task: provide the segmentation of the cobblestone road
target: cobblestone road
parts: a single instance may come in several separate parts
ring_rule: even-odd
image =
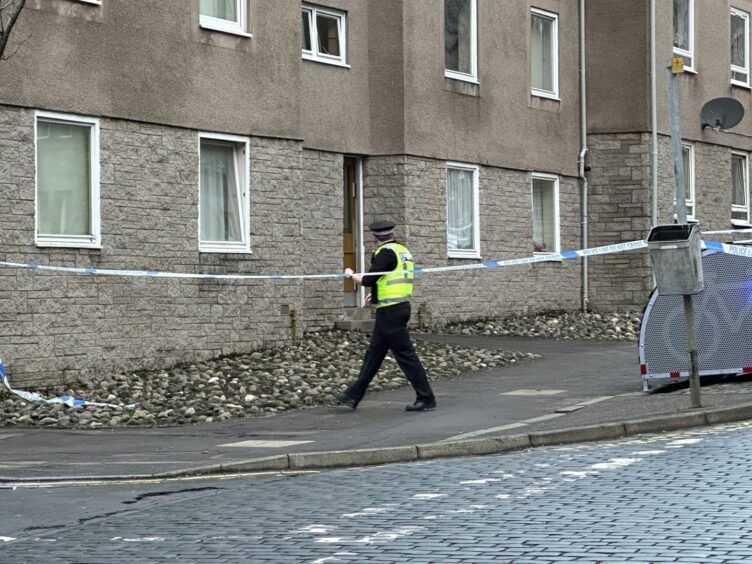
[[[220,488],[194,492],[176,497],[152,498],[147,504],[64,528],[0,541],[0,562],[255,562],[514,562],[662,562],[703,563],[752,561],[752,479],[752,426],[739,424],[618,441],[542,449],[503,455],[396,465],[295,476],[251,478],[190,483]]]

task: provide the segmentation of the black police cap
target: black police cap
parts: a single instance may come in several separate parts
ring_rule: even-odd
[[[379,235],[385,235],[393,233],[395,227],[395,223],[391,221],[387,220],[379,220],[370,224],[369,228],[374,234]]]

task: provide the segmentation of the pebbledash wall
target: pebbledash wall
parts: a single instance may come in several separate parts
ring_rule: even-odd
[[[593,134],[588,136],[590,170],[588,174],[589,186],[589,247],[647,238],[651,224],[652,200],[651,164],[652,160],[652,141],[649,133],[623,133],[619,134]],[[589,292],[591,305],[596,309],[608,311],[632,311],[646,304],[653,286],[651,265],[647,249],[590,258],[589,272],[590,276]],[[695,215],[703,231],[726,230],[731,229],[731,160],[732,148],[711,143],[694,141]],[[670,138],[661,134],[658,138],[658,224],[674,224],[674,177]],[[733,240],[733,235],[707,236],[714,240]]]
[[[34,110],[0,106],[0,212],[3,218],[0,243],[5,261],[81,267],[209,273],[295,273],[325,270],[339,271],[342,265],[330,261],[331,232],[341,233],[341,203],[340,199],[341,157],[302,149],[302,142],[251,136],[251,255],[198,253],[198,131],[104,118],[100,118],[101,221],[102,249],[39,248],[34,243],[35,189]],[[0,272],[0,354],[17,385],[48,384],[125,369],[148,368],[279,345],[292,340],[291,312],[297,313],[297,332],[330,327],[336,311],[341,314],[341,281],[305,283],[298,281],[228,282],[75,275],[1,267]]]
[[[510,314],[549,310],[577,309],[580,303],[581,273],[579,261],[553,261],[533,265],[471,271],[419,275],[415,287],[413,322],[417,325],[438,327],[452,321],[498,317]],[[421,266],[446,266],[477,263],[478,259],[447,258],[446,217],[446,161],[401,155],[388,157],[371,157],[365,162],[364,205],[366,222],[375,217],[393,217],[398,222],[397,237],[407,244]],[[481,166],[479,177],[479,212],[481,260],[497,260],[530,256],[532,252],[532,213],[531,172]],[[580,192],[578,179],[560,176],[559,196],[561,249],[580,248]]]

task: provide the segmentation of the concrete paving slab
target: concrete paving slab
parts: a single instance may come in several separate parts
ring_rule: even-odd
[[[497,446],[508,449],[573,440],[612,439],[621,424],[627,434],[752,418],[752,383],[749,378],[722,382],[702,388],[703,411],[691,410],[687,387],[664,393],[644,394],[641,390],[636,343],[458,336],[454,335],[425,335],[418,338],[464,346],[535,352],[542,358],[435,383],[439,409],[423,413],[406,413],[403,406],[413,400],[411,388],[368,394],[356,411],[338,406],[325,406],[254,418],[191,426],[147,429],[73,430],[14,428],[3,431],[0,481],[60,478],[140,477],[322,467],[379,463],[418,458],[480,454]],[[563,390],[553,395],[508,395],[516,390]],[[227,448],[238,443],[254,444],[250,457],[249,448]],[[570,406],[585,406],[573,411]]]

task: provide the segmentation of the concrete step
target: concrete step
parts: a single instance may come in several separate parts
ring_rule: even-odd
[[[346,307],[343,312],[343,318],[335,322],[335,327],[338,329],[364,332],[368,332],[372,331],[374,325],[373,316],[373,312],[371,308],[366,308]]]

